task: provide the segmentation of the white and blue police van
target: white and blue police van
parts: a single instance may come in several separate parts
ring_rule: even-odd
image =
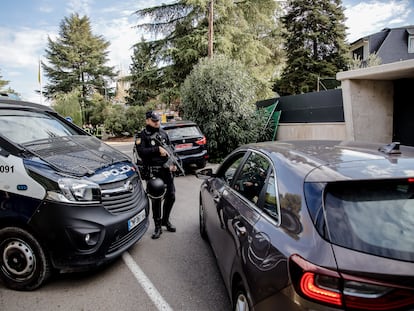
[[[114,260],[141,238],[148,229],[149,202],[138,169],[128,156],[87,133],[46,106],[22,101],[0,98],[0,278],[5,286],[17,290],[34,290],[43,284],[53,272],[58,271],[62,273],[92,269]]]

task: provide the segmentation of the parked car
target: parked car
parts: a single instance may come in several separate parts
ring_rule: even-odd
[[[166,131],[173,147],[172,153],[173,152],[181,166],[186,170],[193,168],[198,169],[204,168],[206,165],[208,157],[207,146],[207,140],[196,123],[188,120],[182,120],[180,121],[173,121],[162,123],[160,127]],[[138,155],[136,148],[136,144],[134,144],[133,151],[133,156],[135,163],[142,168],[142,161]]]
[[[401,146],[397,143],[383,146],[379,144],[331,141],[292,141],[288,142],[266,142],[242,146],[227,156],[215,173],[210,167],[197,172],[198,177],[204,179],[201,185],[199,201],[199,220],[201,236],[209,242],[213,250],[227,290],[235,310],[414,310],[414,148]]]
[[[148,229],[149,202],[142,183],[138,170],[129,157],[92,136],[59,115],[49,107],[26,102],[0,98],[0,278],[7,287],[18,290],[33,290],[42,285],[54,270],[65,272],[85,270],[99,266],[115,259],[140,239]]]

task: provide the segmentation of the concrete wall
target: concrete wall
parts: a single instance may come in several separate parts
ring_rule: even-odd
[[[335,122],[331,123],[279,123],[276,138],[276,140],[305,140],[318,139],[341,140],[346,140],[346,127],[344,122]]]
[[[344,112],[346,127],[346,136],[348,140],[369,141],[388,143],[392,141],[393,131],[393,81],[363,80],[342,80]]]
[[[393,141],[394,103],[394,91],[395,81],[403,79],[414,79],[414,60],[403,61],[376,66],[341,72],[337,72],[337,80],[341,81],[344,110],[344,117],[346,125],[346,135],[348,140],[371,141],[375,141],[385,143],[389,143]],[[407,94],[411,91],[407,87]]]

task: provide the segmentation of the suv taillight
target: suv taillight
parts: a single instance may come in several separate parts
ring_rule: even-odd
[[[350,310],[397,310],[405,308],[414,304],[414,291],[406,289],[394,287],[386,284],[347,275],[342,276],[335,271],[317,266],[305,260],[297,254],[290,257],[289,264],[290,273],[296,292],[301,296],[307,299],[326,305],[343,308]]]
[[[206,138],[204,135],[203,138],[196,141],[195,143],[199,145],[203,145],[207,143]]]

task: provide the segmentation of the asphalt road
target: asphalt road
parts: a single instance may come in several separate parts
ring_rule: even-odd
[[[56,310],[69,311],[100,311],[113,310],[122,311],[183,310],[194,311],[215,310],[231,310],[230,303],[210,247],[200,238],[198,223],[198,192],[201,181],[193,175],[176,177],[176,202],[170,219],[177,227],[177,233],[163,232],[159,240],[152,240],[153,222],[144,237],[127,252],[112,264],[99,270],[86,273],[62,274],[54,277],[38,290],[29,292],[20,292],[7,289],[0,282],[0,311]],[[132,143],[115,143],[111,145],[132,156]]]

